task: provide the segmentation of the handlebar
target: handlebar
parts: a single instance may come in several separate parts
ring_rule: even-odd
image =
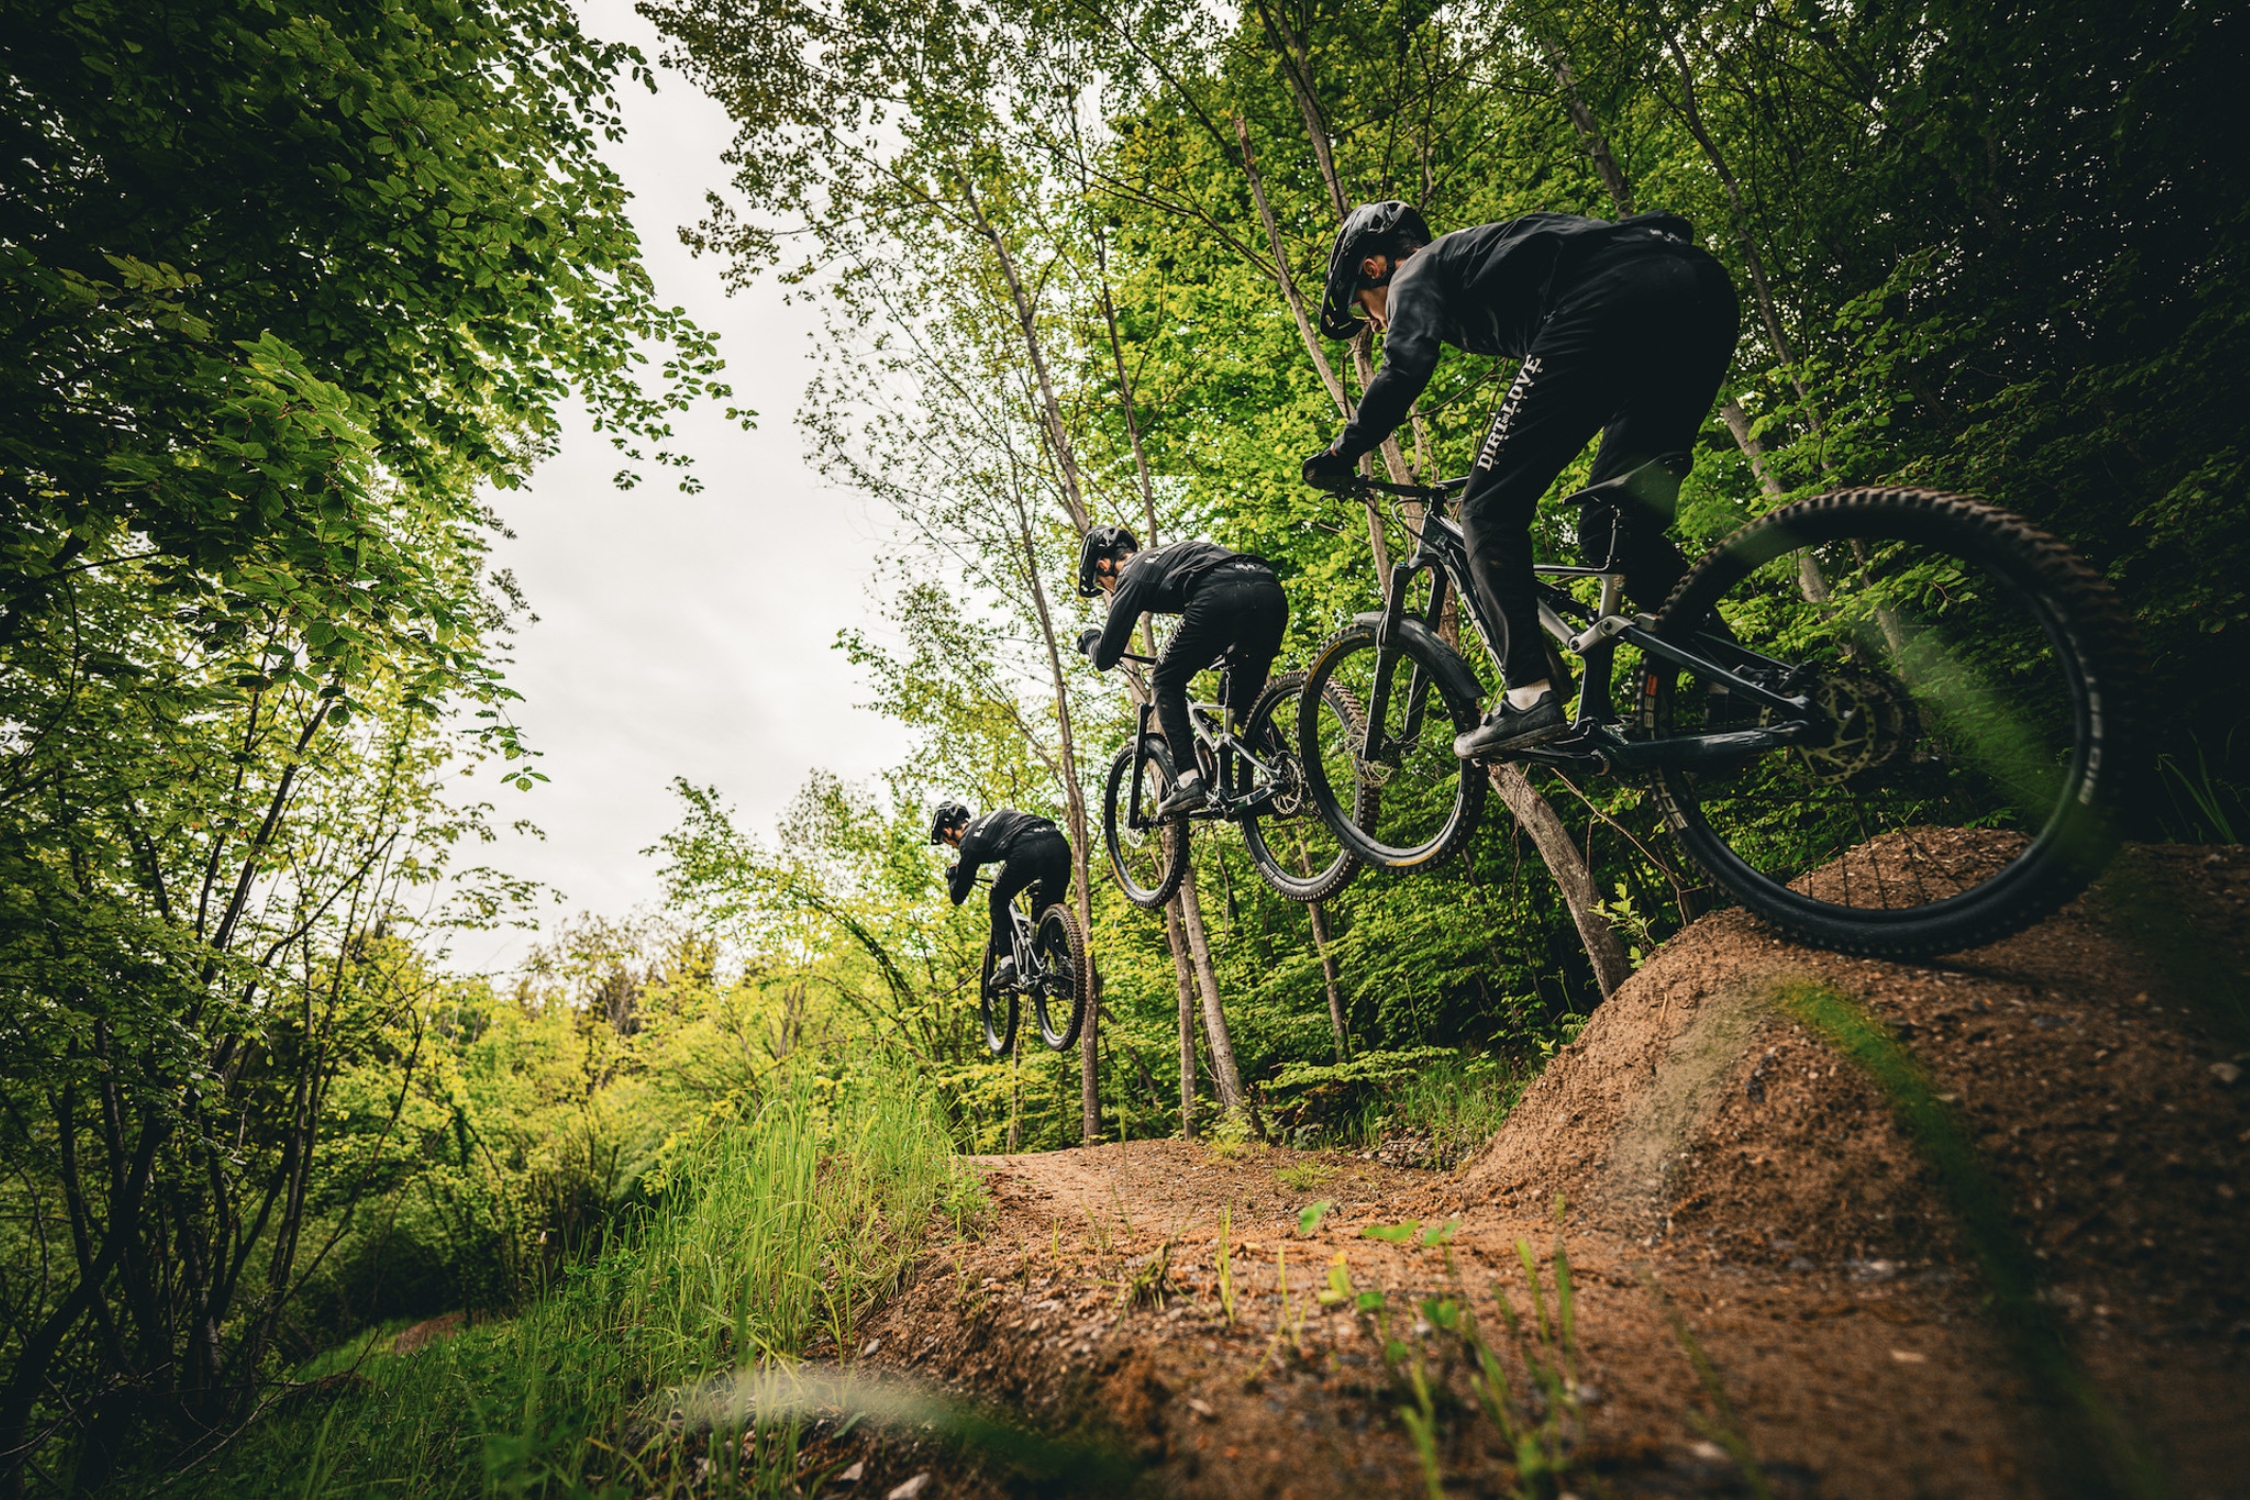
[[[1470,480],[1468,475],[1438,482],[1433,485],[1406,485],[1355,476],[1331,492],[1345,495],[1362,496],[1372,493],[1381,493],[1426,503],[1441,502],[1464,489]]]

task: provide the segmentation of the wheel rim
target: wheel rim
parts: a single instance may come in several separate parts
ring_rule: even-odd
[[[988,949],[979,983],[979,1010],[984,1042],[989,1052],[997,1056],[1007,1054],[1012,1048],[1019,1020],[1018,997],[1014,991],[996,992],[990,981],[992,958]]]
[[[1161,799],[1160,764],[1152,754],[1144,757],[1137,805],[1132,805],[1131,760],[1123,754],[1113,763],[1105,820],[1105,838],[1116,877],[1130,899],[1141,905],[1155,904],[1169,882],[1173,853],[1172,840],[1180,835],[1172,824],[1155,821],[1155,806]],[[1144,826],[1135,829],[1133,813]]]
[[[1448,848],[1465,795],[1463,777],[1482,773],[1453,755],[1451,746],[1456,729],[1444,695],[1426,673],[1417,678],[1412,660],[1401,655],[1395,663],[1390,691],[1383,695],[1380,758],[1362,759],[1362,743],[1336,714],[1325,692],[1314,704],[1314,743],[1299,748],[1318,757],[1321,781],[1339,809],[1356,796],[1357,823],[1368,843],[1368,853],[1394,868],[1411,866]],[[1348,691],[1366,715],[1375,712],[1378,654],[1372,634],[1343,641],[1329,659],[1324,681]]]
[[[1746,884],[1806,917],[1880,925],[1947,919],[1973,905],[2003,899],[2046,860],[2093,836],[2092,819],[2077,814],[2097,740],[2081,653],[2052,601],[2005,550],[1947,526],[1906,527],[1874,514],[1774,534],[1719,573],[1687,606],[1715,605],[1741,644],[1810,669],[1796,689],[1819,705],[1832,740],[1705,773],[1667,773],[1663,781],[1691,853],[1738,894]],[[1658,729],[1693,734],[1766,721],[1688,673],[1657,670],[1645,681]]]

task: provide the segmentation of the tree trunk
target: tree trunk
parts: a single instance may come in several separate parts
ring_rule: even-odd
[[[1090,898],[1089,823],[1076,760],[1069,699],[1060,650],[1038,566],[1027,510],[1019,494],[1017,501],[1020,539],[1024,548],[1026,573],[1047,655],[1058,724],[1060,772],[1070,829],[1077,916],[1083,933],[1090,939],[1092,924]],[[1089,996],[1086,1022],[1081,1034],[1082,1135],[1087,1145],[1099,1137],[1098,1057],[1091,1039],[1098,1025],[1094,996]]]
[[[1750,420],[1738,401],[1730,397],[1720,403],[1719,412],[1725,425],[1746,458],[1763,493],[1776,501],[1785,498],[1787,491],[1769,466],[1762,443],[1752,430]],[[1809,548],[1798,554],[1798,585],[1803,596],[1810,603],[1824,603],[1830,596],[1830,589],[1817,559]]]
[[[1592,112],[1579,95],[1575,76],[1560,45],[1550,39],[1541,39],[1541,50],[1554,76],[1567,113],[1608,192],[1615,209],[1620,216],[1629,216],[1635,211],[1628,182]]]
[[[1491,766],[1488,777],[1522,827],[1529,833],[1561,892],[1581,938],[1603,998],[1608,998],[1632,973],[1624,947],[1610,923],[1595,909],[1599,898],[1586,860],[1550,802],[1532,786],[1524,770],[1511,763]]]
[[[1783,330],[1768,276],[1751,229],[1750,215],[1736,178],[1701,116],[1693,71],[1675,32],[1667,28],[1660,33],[1673,59],[1681,81],[1680,115],[1719,179],[1735,219],[1736,237],[1752,282],[1754,298],[1777,358],[1816,429],[1820,422],[1798,372],[1796,357]]]
[[[1331,948],[1329,931],[1322,902],[1316,900],[1308,903],[1313,938],[1322,968],[1325,994],[1335,1036],[1336,1054],[1339,1063],[1347,1060],[1349,1049],[1348,1030],[1340,993],[1339,970]]]
[[[1098,1040],[1102,986],[1099,971],[1089,951],[1088,964],[1092,977],[1080,1036],[1082,1143],[1088,1145],[1097,1144],[1101,1134]],[[1082,889],[1090,875],[1083,873],[1079,876]],[[1085,936],[1090,947],[1090,931]],[[1120,1122],[1123,1117],[1121,1104]]]
[[[1220,1003],[1218,984],[1202,917],[1195,870],[1191,864],[1179,890],[1180,912],[1196,974],[1202,990],[1203,1017],[1213,1076],[1223,1113],[1232,1117],[1244,1108],[1243,1091],[1227,1025]]]
[[[1194,1037],[1195,1023],[1195,985],[1188,958],[1180,911],[1183,902],[1178,895],[1164,907],[1167,944],[1173,961],[1177,993],[1177,1012],[1180,1076],[1180,1115],[1183,1139],[1194,1139],[1197,1067]]]
[[[1352,408],[1349,397],[1322,347],[1294,275],[1260,176],[1257,170],[1245,122],[1238,116],[1236,122],[1244,170],[1274,258],[1277,278],[1307,352],[1323,384],[1343,419],[1349,420]],[[1380,510],[1370,501],[1366,505],[1370,544],[1379,578],[1388,578],[1390,570],[1385,526]]]

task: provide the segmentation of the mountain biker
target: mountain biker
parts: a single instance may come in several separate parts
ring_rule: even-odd
[[[934,811],[929,837],[931,844],[945,844],[959,851],[959,859],[946,870],[949,896],[956,907],[964,901],[982,864],[999,863],[990,894],[990,945],[995,957],[992,984],[1002,986],[1014,979],[1009,905],[1017,893],[1034,885],[1034,914],[1066,901],[1071,874],[1071,850],[1066,837],[1051,820],[1014,809],[1000,808],[972,821],[969,808],[957,802],[945,802]]]
[[[1078,579],[1080,596],[1112,595],[1106,625],[1081,633],[1077,647],[1102,671],[1115,667],[1142,612],[1183,615],[1152,672],[1152,690],[1175,773],[1173,790],[1157,805],[1158,816],[1168,817],[1200,807],[1208,794],[1196,755],[1187,704],[1187,689],[1192,679],[1225,651],[1229,660],[1226,706],[1239,729],[1263,688],[1287,627],[1288,601],[1268,561],[1200,540],[1185,540],[1144,552],[1129,529],[1107,525],[1092,528],[1082,541]]]
[[[1529,530],[1538,499],[1595,432],[1603,434],[1589,483],[1602,484],[1658,458],[1688,455],[1731,358],[1739,325],[1738,303],[1726,270],[1692,242],[1692,225],[1674,214],[1644,214],[1613,222],[1545,212],[1433,236],[1414,206],[1389,201],[1361,205],[1345,218],[1332,249],[1321,313],[1322,333],[1347,340],[1363,327],[1354,305],[1385,334],[1383,363],[1339,437],[1302,465],[1305,483],[1335,489],[1350,481],[1356,462],[1402,422],[1432,374],[1442,344],[1523,362],[1477,453],[1459,513],[1476,589],[1488,619],[1500,622],[1506,693],[1482,724],[1455,739],[1455,754],[1468,760],[1553,739],[1568,728],[1539,623]],[[1608,543],[1636,607],[1653,611],[1685,571],[1685,560],[1662,531],[1672,518],[1683,464],[1667,479],[1626,498],[1587,507],[1578,531],[1589,553]]]

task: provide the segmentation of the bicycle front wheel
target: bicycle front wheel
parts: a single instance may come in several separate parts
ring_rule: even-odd
[[[1061,904],[1048,907],[1041,916],[1033,942],[1043,973],[1033,997],[1034,1019],[1044,1043],[1057,1052],[1077,1042],[1092,987],[1091,962],[1075,914]]]
[[[1713,880],[1782,932],[1829,949],[1917,959],[1998,940],[2044,917],[2095,877],[2118,845],[2117,806],[2129,769],[2130,685],[2140,668],[2129,622],[2113,593],[2070,549],[2011,514],[1962,497],[1915,490],[1860,490],[1820,496],[1781,509],[1738,532],[1679,583],[1654,631],[1759,685],[1813,703],[1814,730],[1795,744],[1730,763],[1660,771],[1657,785],[1679,841]],[[1642,723],[1659,737],[1773,726],[1780,719],[1710,677],[1648,657]]]
[[[1012,1050],[1019,1021],[1020,999],[1015,988],[996,986],[993,981],[993,969],[998,957],[995,949],[988,942],[979,978],[979,1010],[984,1042],[989,1052],[996,1056],[1004,1056]]]
[[[1260,812],[1246,816],[1241,825],[1245,845],[1260,875],[1283,897],[1302,902],[1326,899],[1347,886],[1361,867],[1361,860],[1337,838],[1311,797],[1299,756],[1291,742],[1296,731],[1307,674],[1294,671],[1272,679],[1252,709],[1244,731],[1244,742],[1271,764],[1271,795]],[[1317,711],[1322,735],[1346,746],[1357,742],[1364,724],[1358,703],[1342,685],[1331,680]],[[1255,772],[1238,764],[1236,796],[1254,791]],[[1355,824],[1372,811],[1372,802],[1355,794],[1359,782],[1354,778]]]
[[[1170,782],[1169,760],[1162,746],[1152,738],[1139,758],[1139,776],[1135,777],[1135,743],[1129,743],[1114,757],[1105,781],[1103,804],[1103,831],[1112,871],[1129,901],[1140,907],[1155,910],[1171,899],[1185,877],[1188,860],[1188,832],[1184,821],[1159,820],[1155,810]]]
[[[1478,701],[1461,686],[1474,677],[1445,644],[1419,631],[1403,631],[1388,649],[1378,649],[1374,625],[1357,622],[1323,644],[1307,671],[1297,714],[1298,752],[1312,802],[1341,845],[1366,863],[1397,872],[1432,868],[1463,847],[1478,825],[1488,782],[1482,767],[1456,759],[1450,746],[1454,735],[1478,723]],[[1331,688],[1342,688],[1347,700],[1365,706],[1362,724],[1350,725],[1334,708]]]

